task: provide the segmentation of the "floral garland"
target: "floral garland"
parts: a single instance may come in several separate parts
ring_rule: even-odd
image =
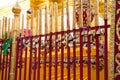
[[[4,39],[3,44],[3,50],[2,48],[3,52],[3,55],[6,56],[10,47],[11,41],[12,43],[13,38],[11,36],[8,40],[8,33],[6,31],[5,34],[2,35]]]

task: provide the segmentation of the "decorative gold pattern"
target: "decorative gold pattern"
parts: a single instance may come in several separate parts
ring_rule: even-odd
[[[120,58],[120,53],[117,53],[115,57],[115,62],[116,62],[118,66],[117,65],[116,70],[115,77],[116,77],[120,75],[120,60],[119,62]]]
[[[116,25],[116,33],[119,40],[120,40],[120,36],[119,31],[120,33],[120,26],[119,28],[120,24],[120,18],[119,18]]]
[[[115,71],[115,78],[119,76],[120,76],[120,60],[119,62],[120,58],[120,53],[116,53],[115,58],[115,62],[117,65]],[[120,30],[120,27],[119,29],[120,23],[120,17],[119,17],[116,24],[116,34],[118,38],[119,42],[120,40],[120,32],[119,34]],[[116,44],[118,47],[118,51],[120,51],[120,43],[116,43]],[[120,14],[120,9],[117,9],[117,14],[116,15]],[[118,5],[120,5],[120,1],[118,1],[116,0]],[[114,19],[114,21],[115,21],[115,20]]]
[[[118,49],[120,52],[120,45],[117,41],[116,44],[117,46],[118,44]]]
[[[110,62],[110,66],[109,67],[110,71],[109,74],[110,72],[109,78],[110,80],[114,80],[114,52],[115,54],[114,49],[114,44],[115,40],[114,42],[115,34],[115,22],[114,24],[115,20],[115,11],[116,7],[115,9],[116,5],[116,0],[112,0],[112,4],[111,8],[112,6],[111,13],[111,21],[110,34],[110,56],[109,54]]]

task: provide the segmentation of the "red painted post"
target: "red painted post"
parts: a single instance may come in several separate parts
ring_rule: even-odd
[[[49,49],[49,80],[51,80],[51,74],[52,68],[51,70],[52,64],[52,33],[50,33],[50,41],[49,39],[50,43],[49,46],[50,44]]]
[[[31,70],[32,66],[32,41],[33,37],[30,37],[30,55],[29,68],[29,79],[27,80],[31,80],[32,68]]]
[[[80,80],[83,80],[83,41],[82,34],[81,36],[82,31],[80,31],[80,39],[79,37],[80,41]]]
[[[7,80],[8,74],[8,65],[7,67],[8,63],[8,53],[6,56],[6,60],[5,64],[6,62],[5,67],[5,80]]]
[[[26,80],[26,70],[27,66],[26,68],[27,60],[27,56],[28,50],[29,49],[25,48],[25,53],[24,66],[24,80]]]
[[[64,40],[61,39],[61,80],[64,80],[64,46],[62,42]],[[64,34],[64,31],[62,31],[61,38],[62,38]]]
[[[100,80],[99,69],[99,36],[100,35],[96,34],[96,80]]]
[[[40,59],[41,51],[41,36],[39,37],[39,41],[38,54],[38,77],[37,75],[38,79],[39,80],[40,80],[40,63],[41,57]]]
[[[21,41],[17,40],[17,44],[16,47],[17,45],[16,50],[17,48],[16,53],[16,62],[15,75],[15,80],[17,80],[17,74],[18,68],[17,70],[18,66],[18,59],[19,47],[19,42]],[[11,49],[12,49],[12,48],[11,47]],[[12,53],[12,50],[11,51]]]
[[[10,68],[11,56],[12,48],[12,44],[10,44],[10,50],[9,61],[9,65],[8,74],[11,74],[10,73]],[[10,76],[8,75],[8,80],[10,80]]]
[[[68,80],[70,80],[70,48],[68,44],[69,44],[69,41],[67,41],[67,74]],[[68,30],[67,35],[70,34],[70,30],[69,32]]]
[[[2,57],[2,50],[0,51],[0,69],[1,69],[1,61],[2,61],[2,58],[1,58]],[[2,48],[1,48],[2,49]]]
[[[4,67],[5,61],[5,57],[6,56],[2,55],[3,60],[2,61],[2,75],[1,80],[4,80]]]
[[[22,75],[21,77],[22,71],[22,56],[23,50],[21,45],[19,48],[20,52],[21,53],[16,53],[18,54],[20,58],[19,62],[20,66],[19,73],[19,80],[21,80]],[[22,40],[23,39],[20,39],[20,44]]]
[[[88,47],[88,52],[87,50],[88,58],[88,80],[91,80],[91,50],[90,37],[92,35],[90,35],[88,30],[88,45],[87,43]]]
[[[73,80],[76,80],[76,43],[74,39],[73,46],[73,66],[74,64],[73,69]],[[74,38],[76,35],[76,30],[74,28],[73,33]],[[76,39],[76,38],[75,37],[75,39]]]
[[[107,27],[107,20],[104,22],[106,22],[105,25],[105,35],[104,39],[105,37],[105,42],[104,47],[105,45],[104,52],[104,80],[108,80],[108,46],[107,48],[108,44],[108,40],[107,42],[108,38],[108,34]]]
[[[47,50],[47,46],[46,48],[47,44],[45,42],[45,46],[44,57],[44,71],[43,78],[44,76],[43,80],[46,80],[46,60]],[[44,42],[48,41],[47,40],[47,35],[45,35],[45,41]]]
[[[108,33],[107,29],[108,25],[108,0],[104,0],[105,5],[104,6],[104,10],[105,8],[104,13],[104,18],[105,32],[105,42],[104,47],[105,45],[104,52],[104,80],[108,80],[108,41],[107,43],[108,37]],[[116,0],[116,1],[117,1],[118,0]]]
[[[58,56],[58,51],[57,53],[58,49],[57,40],[58,38],[58,34],[56,32],[55,37],[55,80],[57,80],[57,76],[58,72],[57,73],[57,68]]]
[[[33,80],[36,80],[36,61],[37,49],[35,47],[34,59],[34,66],[32,66],[34,71]]]

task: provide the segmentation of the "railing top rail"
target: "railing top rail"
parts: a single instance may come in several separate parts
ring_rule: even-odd
[[[17,39],[17,40],[22,39],[34,38],[41,37],[39,36],[43,37],[57,34],[59,35],[63,33],[65,34],[69,32],[70,33],[75,32],[73,31],[78,32],[84,30],[82,29],[86,30],[90,30],[88,29],[93,30],[95,30],[101,28],[99,29],[109,28],[110,26],[111,25],[104,26],[106,25],[102,25],[100,26],[88,27],[84,27],[82,28],[69,30],[57,32],[52,32],[45,34],[38,35],[34,36],[26,36],[18,38]]]

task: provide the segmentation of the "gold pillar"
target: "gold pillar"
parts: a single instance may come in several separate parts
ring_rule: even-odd
[[[16,3],[12,10],[14,14],[14,23],[12,33],[11,31],[13,39],[12,44],[12,51],[11,56],[10,69],[10,80],[15,80],[15,74],[16,60],[16,43],[17,45],[16,41],[16,37],[17,37],[19,32],[17,31],[20,29],[20,25],[19,27],[20,23],[19,25],[20,19],[19,21],[21,9],[19,5],[17,4],[19,3]]]

